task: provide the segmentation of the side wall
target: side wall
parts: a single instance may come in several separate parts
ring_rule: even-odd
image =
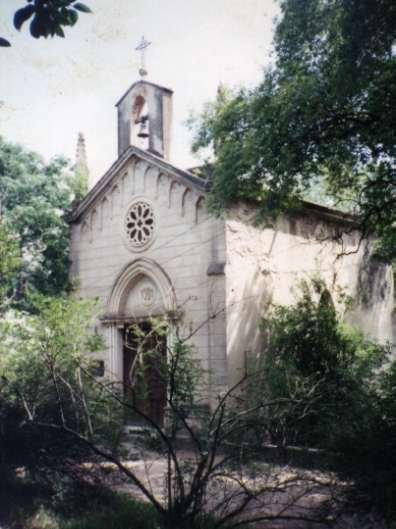
[[[78,295],[85,298],[97,298],[105,314],[108,310],[108,305],[111,292],[121,271],[137,259],[149,259],[162,269],[172,284],[178,309],[182,315],[180,322],[182,335],[192,334],[191,340],[197,357],[208,374],[211,387],[223,386],[226,382],[225,318],[223,313],[213,317],[219,306],[225,307],[225,274],[208,275],[208,270],[213,263],[224,262],[225,234],[225,222],[209,216],[204,205],[203,196],[195,189],[187,187],[177,176],[160,172],[158,168],[138,159],[132,159],[124,166],[108,188],[90,208],[79,222],[72,225],[71,250],[71,275],[77,279],[79,286]],[[128,247],[123,237],[124,229],[124,217],[129,205],[137,197],[146,198],[153,206],[156,219],[155,241],[144,251],[135,251]],[[114,340],[104,324],[98,322],[98,328],[107,341],[107,349],[103,354],[108,372],[113,361],[111,356],[114,352]]]
[[[393,276],[391,267],[371,258],[372,244],[364,241],[357,250],[359,242],[359,233],[349,227],[349,234],[345,234],[336,242],[333,237],[342,231],[340,224],[324,219],[317,213],[309,213],[291,217],[283,217],[271,227],[259,228],[254,225],[255,213],[251,206],[239,204],[228,211],[226,225],[227,262],[226,267],[227,343],[227,354],[230,383],[236,381],[245,371],[245,360],[262,347],[259,325],[261,317],[269,313],[273,305],[293,304],[298,294],[297,282],[317,276],[324,280],[336,304],[341,294],[352,297],[352,307],[345,315],[347,320],[361,328],[366,335],[381,342],[392,341]]]

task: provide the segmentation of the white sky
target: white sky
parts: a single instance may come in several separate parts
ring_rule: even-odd
[[[94,183],[116,159],[116,113],[114,105],[130,84],[138,79],[139,55],[133,50],[143,34],[152,44],[147,54],[148,80],[174,89],[173,104],[174,110],[171,161],[183,169],[197,163],[190,153],[191,136],[184,123],[191,111],[199,112],[205,102],[214,98],[220,81],[231,86],[255,84],[261,80],[263,67],[270,59],[273,22],[278,10],[275,0],[83,0],[95,13],[90,15],[82,14],[75,27],[66,29],[66,39],[32,39],[25,25],[20,33],[12,28],[12,16],[17,7],[24,6],[25,0],[1,0],[0,13],[0,35],[12,41],[12,48],[0,48],[0,135],[11,141],[20,143],[40,153],[47,159],[56,154],[62,154],[74,159],[78,131],[83,131],[86,140],[88,161]]]

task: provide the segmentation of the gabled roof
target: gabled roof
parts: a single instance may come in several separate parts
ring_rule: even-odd
[[[176,167],[162,158],[151,153],[151,152],[140,149],[135,146],[130,146],[114,163],[89,192],[79,204],[71,213],[69,217],[69,222],[77,222],[89,207],[94,203],[97,198],[115,178],[120,170],[131,158],[136,157],[149,163],[158,168],[159,170],[167,173],[174,177],[186,186],[195,188],[199,192],[203,193],[209,189],[208,182],[194,175],[187,171],[182,170]]]
[[[158,156],[148,151],[140,149],[135,146],[130,146],[113,164],[88,193],[75,209],[71,213],[68,219],[69,222],[77,222],[89,207],[94,203],[97,198],[115,178],[121,168],[134,156],[155,166],[161,171],[168,173],[185,185],[194,188],[200,193],[204,193],[210,189],[210,181],[200,178],[189,171],[182,170]],[[308,201],[303,201],[301,211],[306,214],[319,216],[323,219],[331,222],[351,224],[357,226],[357,222],[356,218],[353,214],[330,208]],[[258,205],[255,201],[248,201],[253,205]]]
[[[168,94],[173,94],[173,90],[151,82],[143,80],[140,80],[133,83],[132,84],[117,102],[115,105],[117,107],[125,97],[136,85],[140,84],[144,84],[158,88],[163,91],[170,93]]]
[[[357,228],[359,226],[358,219],[353,213],[322,205],[314,202],[303,200],[301,204],[301,211],[313,215],[315,215],[323,219],[331,222],[349,224],[347,225],[352,225]]]

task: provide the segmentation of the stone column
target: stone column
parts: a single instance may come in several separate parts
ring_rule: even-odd
[[[118,325],[114,322],[109,325],[107,332],[108,336],[109,358],[109,370],[110,378],[114,381],[118,381],[122,382],[123,378],[123,345],[122,334],[120,329]]]

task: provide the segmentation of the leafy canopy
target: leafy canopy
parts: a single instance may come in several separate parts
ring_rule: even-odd
[[[254,89],[228,92],[221,87],[216,101],[208,105],[197,122],[193,147],[195,151],[212,146],[215,156],[211,203],[214,210],[220,210],[236,199],[251,198],[259,201],[262,213],[277,213],[297,204],[319,184],[335,205],[347,205],[359,218],[364,233],[373,232],[383,238],[382,254],[395,256],[396,240],[395,228],[396,216],[395,132],[396,112],[394,103],[396,95],[396,3],[392,0],[281,0],[281,17],[276,28],[274,43],[276,58],[274,66],[266,71],[262,83]]]
[[[12,299],[13,287],[21,266],[21,254],[18,238],[0,217],[0,317],[7,308]]]
[[[91,13],[90,8],[83,3],[72,0],[26,0],[25,5],[17,10],[14,15],[13,25],[19,31],[27,20],[31,20],[29,29],[32,36],[37,39],[41,37],[56,36],[64,38],[65,36],[63,28],[69,26],[74,26],[78,20],[79,12],[87,13]],[[11,45],[9,41],[0,37],[0,47],[8,47]]]
[[[50,295],[55,295],[63,291],[68,281],[68,239],[69,229],[65,217],[76,196],[76,176],[67,170],[68,164],[64,158],[56,158],[46,165],[39,156],[20,147],[7,142],[0,138],[0,199],[2,220],[15,235],[4,235],[1,241],[1,252],[10,255],[9,259],[15,259],[11,255],[20,254],[21,262],[14,274],[12,285],[17,302],[23,299],[23,291],[29,288]]]

